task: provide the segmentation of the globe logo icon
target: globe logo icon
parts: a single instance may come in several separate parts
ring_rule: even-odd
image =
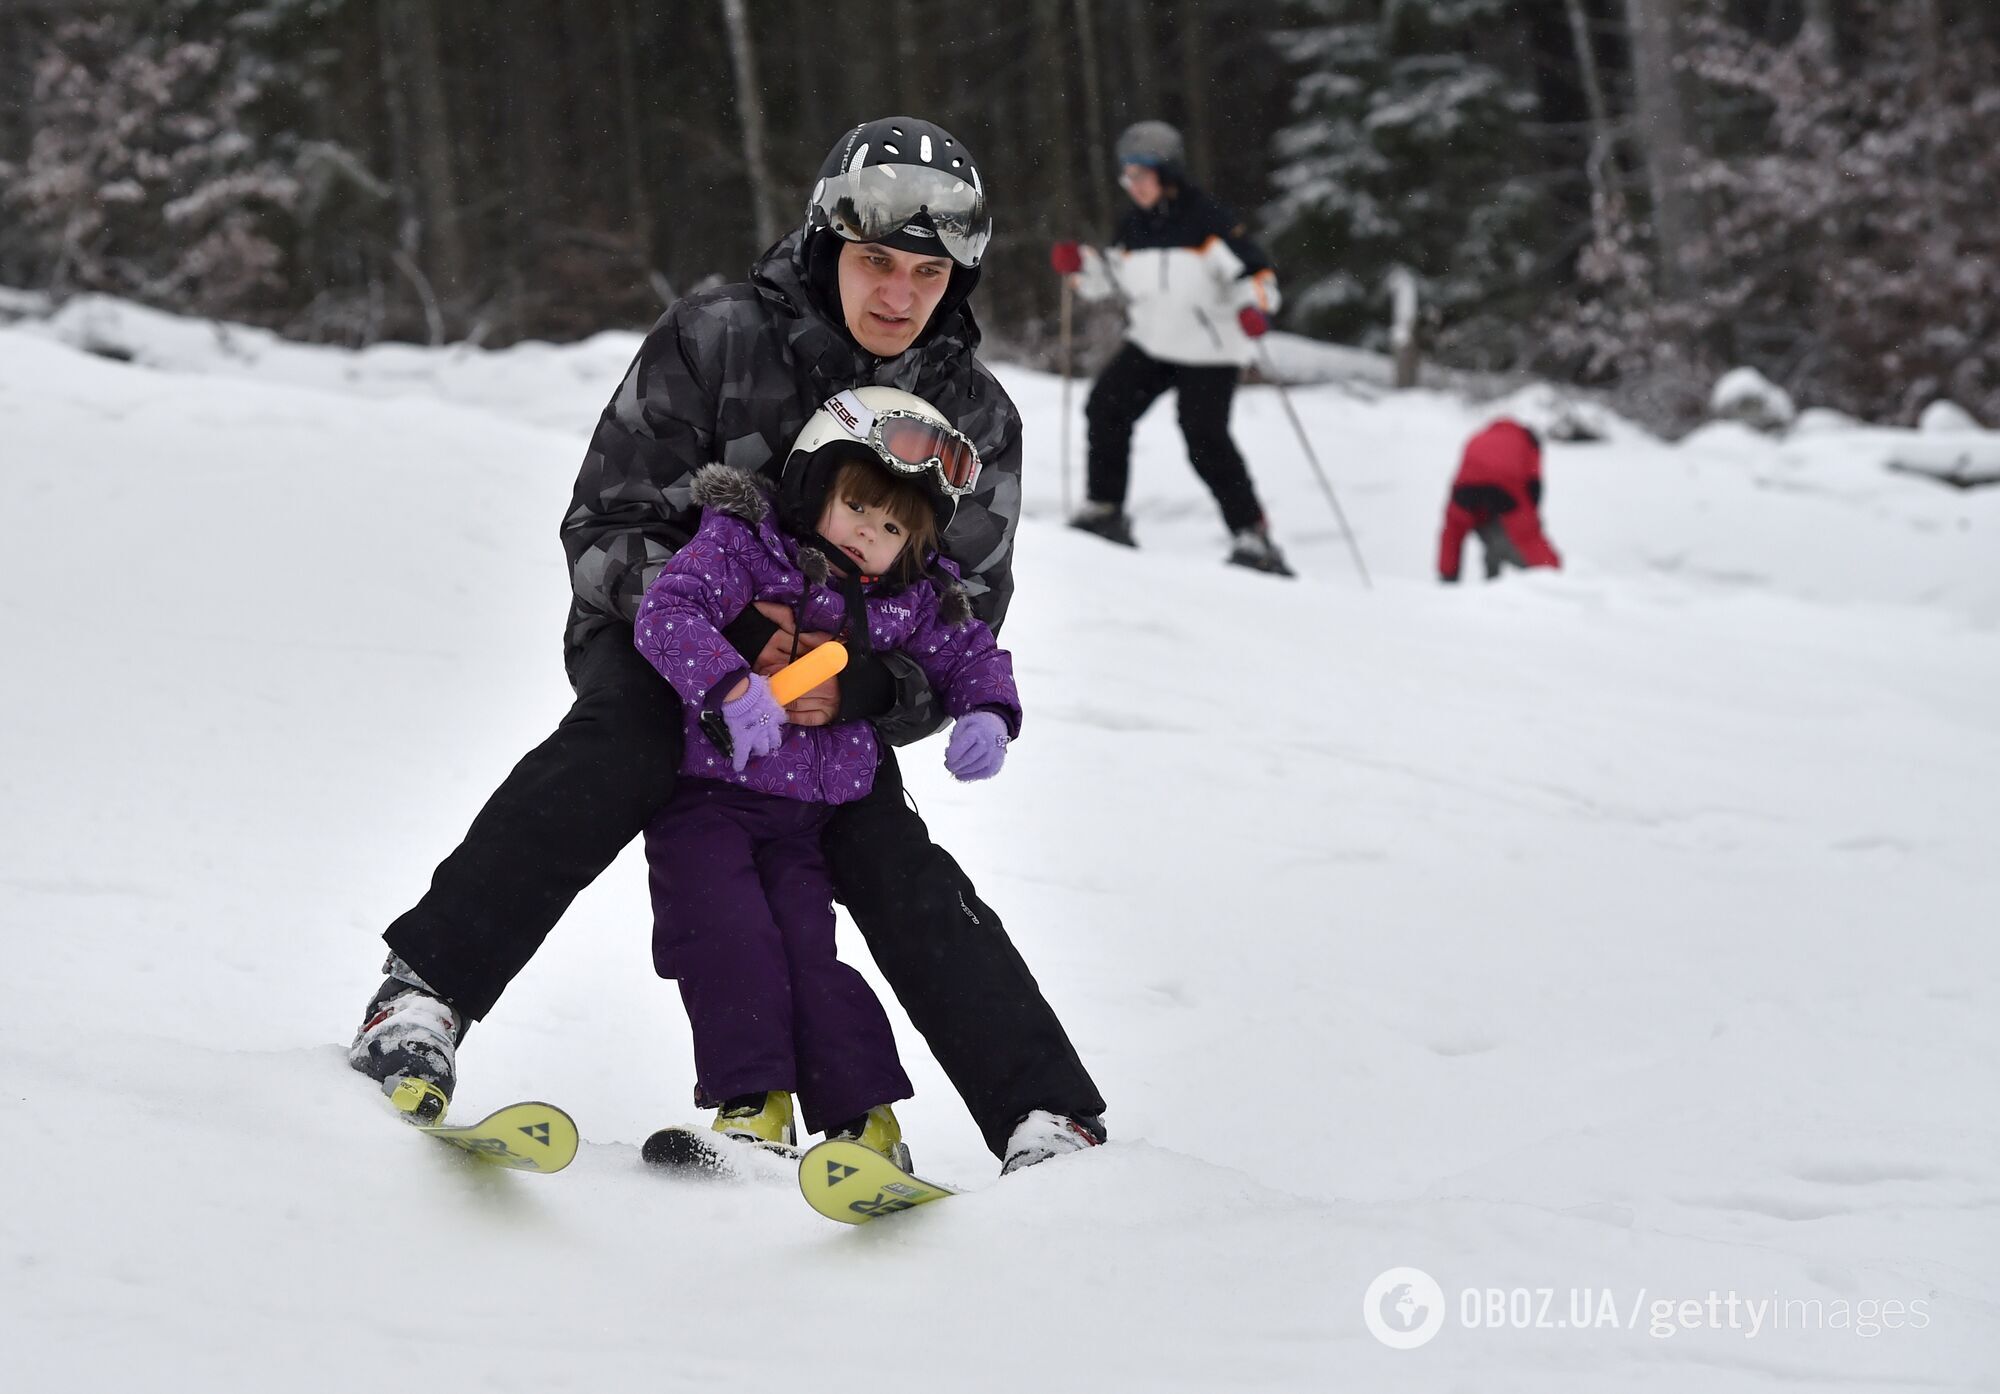
[[[1424,1319],[1428,1309],[1419,1304],[1406,1282],[1395,1286],[1385,1295],[1379,1309],[1385,1322],[1398,1331],[1408,1331],[1414,1329]]]
[[[1369,1285],[1362,1304],[1364,1323],[1380,1342],[1394,1349],[1409,1350],[1427,1343],[1441,1329],[1445,1313],[1445,1297],[1439,1284],[1421,1269],[1401,1267],[1384,1271]]]

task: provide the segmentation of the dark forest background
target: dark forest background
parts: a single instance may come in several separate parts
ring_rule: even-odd
[[[1597,386],[1657,425],[1691,421],[1720,370],[1754,365],[1805,402],[1896,421],[1945,396],[2000,426],[2000,5],[1990,0],[1132,0],[876,0],[449,0],[0,0],[0,283],[57,295],[99,290],[325,342],[561,339],[649,323],[673,295],[743,273],[759,250],[799,218],[810,177],[838,132],[863,117],[911,111],[951,127],[978,156],[998,222],[979,305],[991,346],[1045,362],[1057,303],[1045,247],[1056,237],[1102,238],[1121,204],[1110,143],[1127,122],[1161,116],[1186,131],[1192,176],[1246,216],[1277,258],[1288,298],[1280,327],[1371,347],[1384,342],[1391,273],[1406,267],[1421,285],[1423,351],[1456,367],[1525,371]]]

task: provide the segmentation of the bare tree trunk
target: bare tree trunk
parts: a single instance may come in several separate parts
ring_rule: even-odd
[[[1206,7],[1202,0],[1179,0],[1179,35],[1182,96],[1186,105],[1184,131],[1190,176],[1203,187],[1212,187],[1211,132],[1207,98],[1208,73],[1205,61],[1208,40]]]
[[[419,299],[428,312],[435,303],[426,280],[415,269],[414,257],[423,244],[423,221],[417,189],[416,163],[412,151],[411,123],[403,69],[406,57],[405,46],[396,11],[398,0],[379,0],[377,10],[383,98],[388,127],[386,161],[397,206],[396,244],[391,254],[395,266],[420,290]]]
[[[409,49],[414,148],[420,181],[419,196],[424,212],[430,278],[447,302],[459,298],[470,289],[466,284],[466,258],[453,163],[453,138],[445,98],[445,75],[440,62],[436,12],[426,3],[404,5]]]
[[[1943,63],[1943,27],[1938,0],[1915,0],[1914,7],[1917,18],[1920,61],[1926,103],[1935,103],[1938,99]]]
[[[30,108],[33,88],[26,37],[27,20],[0,9],[0,89],[15,93],[16,97],[0,103],[0,162],[17,162],[28,153],[29,132],[34,129],[34,114]]]
[[[1161,119],[1158,45],[1154,29],[1154,6],[1151,0],[1124,0],[1123,40],[1129,60],[1131,107],[1126,113],[1130,120]]]
[[[783,227],[776,213],[775,188],[766,162],[764,108],[757,77],[745,0],[721,0],[734,72],[739,118],[759,249],[770,246],[779,236]]]
[[[931,74],[942,67],[941,54],[926,48],[934,29],[925,24],[919,12],[919,0],[894,0],[893,19],[897,71],[896,79],[900,113],[934,121],[938,119]]]
[[[626,205],[632,243],[641,270],[649,276],[655,267],[654,230],[652,191],[646,179],[641,151],[644,147],[636,67],[636,36],[630,0],[612,0],[618,105]]]
[[[1634,133],[1647,175],[1662,285],[1669,295],[1680,297],[1690,290],[1686,260],[1692,220],[1685,180],[1687,159],[1686,122],[1674,69],[1677,0],[1626,0],[1635,96]]]
[[[507,259],[524,283],[531,278],[537,240],[546,230],[551,170],[566,168],[574,152],[564,151],[552,121],[553,107],[547,93],[525,83],[509,83],[504,96],[507,138],[506,165],[510,175]],[[546,60],[553,21],[545,5],[534,3],[520,6],[501,24],[500,48],[513,72],[532,72]]]
[[[826,60],[826,36],[820,31],[820,18],[824,11],[821,0],[795,0],[791,22],[794,44],[793,64],[796,72],[794,130],[804,135],[804,143],[815,159],[836,138],[835,120],[850,119],[850,115],[840,103],[838,86],[827,82],[821,69]],[[837,117],[826,115],[826,102],[830,97],[840,109]],[[809,166],[805,172],[810,173],[815,166]]]
[[[1391,269],[1387,281],[1392,307],[1390,338],[1394,368],[1393,386],[1398,390],[1407,390],[1418,386],[1420,369],[1420,353],[1417,337],[1419,306],[1419,286],[1415,276],[1406,266],[1398,265]]]
[[[1034,0],[1030,14],[1034,23],[1034,63],[1043,83],[1022,110],[1031,143],[1024,162],[1034,197],[1027,199],[1033,229],[1025,228],[1039,250],[1058,240],[1097,241],[1110,229],[1076,195],[1076,138],[1069,105],[1074,83],[1070,61],[1072,46],[1062,0]],[[1021,286],[1014,299],[1016,317],[1046,329],[1048,283],[1039,276],[1007,279]],[[1038,257],[1029,266],[1049,266]]]
[[[1565,7],[1578,66],[1579,81],[1585,98],[1590,132],[1590,145],[1586,160],[1586,171],[1594,206],[1602,206],[1612,172],[1612,127],[1583,0],[1565,0]]]
[[[1033,200],[1037,239],[1045,242],[1060,237],[1093,240],[1109,228],[1101,217],[1089,228],[1079,228],[1071,131],[1069,71],[1060,0],[1034,0],[1032,11],[1038,68],[1045,86],[1030,107],[1040,118],[1032,137],[1043,154],[1034,163],[1044,175],[1044,196]]]
[[[1946,119],[1942,111],[1944,78],[1943,27],[1938,0],[1915,0],[1920,81],[1919,105],[1930,116],[1928,138],[1924,140],[1925,162],[1925,203],[1931,238],[1940,243],[1955,240],[1946,224],[1937,128]]]
[[[1100,70],[1091,0],[1074,0],[1079,61],[1082,69],[1088,168],[1091,181],[1091,207],[1099,225],[1108,226],[1111,219],[1110,197],[1114,178],[1109,170],[1106,134],[1104,128]]]

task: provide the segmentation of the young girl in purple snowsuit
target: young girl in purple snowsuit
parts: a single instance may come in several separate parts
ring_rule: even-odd
[[[819,837],[832,808],[870,790],[879,756],[874,729],[863,720],[810,727],[788,724],[764,677],[751,673],[721,631],[757,600],[791,605],[797,632],[831,631],[852,649],[900,650],[918,662],[954,723],[945,765],[964,781],[996,774],[1022,719],[1009,656],[973,613],[952,563],[936,554],[934,540],[978,475],[978,453],[927,401],[890,387],[865,387],[836,395],[808,423],[787,459],[775,501],[760,478],[721,464],[700,471],[692,487],[703,512],[700,531],[667,562],[645,595],[634,624],[637,647],[683,698],[686,748],[677,795],[646,828],[657,972],[678,981],[692,1030],[699,1106],[719,1108],[715,1130],[752,1141],[795,1143],[790,1094],[799,1093],[807,1131],[852,1137],[909,1165],[890,1104],[911,1094],[884,1010],[858,971],[837,959],[831,885]]]

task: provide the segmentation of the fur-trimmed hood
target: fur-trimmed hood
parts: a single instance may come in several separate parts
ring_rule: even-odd
[[[776,517],[769,488],[762,477],[726,464],[710,464],[697,471],[690,485],[695,505],[735,518],[762,532],[781,538],[790,558],[812,585],[831,586],[832,567],[827,556],[815,543],[790,537],[776,528]],[[938,595],[940,619],[954,629],[966,623],[972,616],[970,597],[949,564],[934,551],[925,560],[924,575]]]

